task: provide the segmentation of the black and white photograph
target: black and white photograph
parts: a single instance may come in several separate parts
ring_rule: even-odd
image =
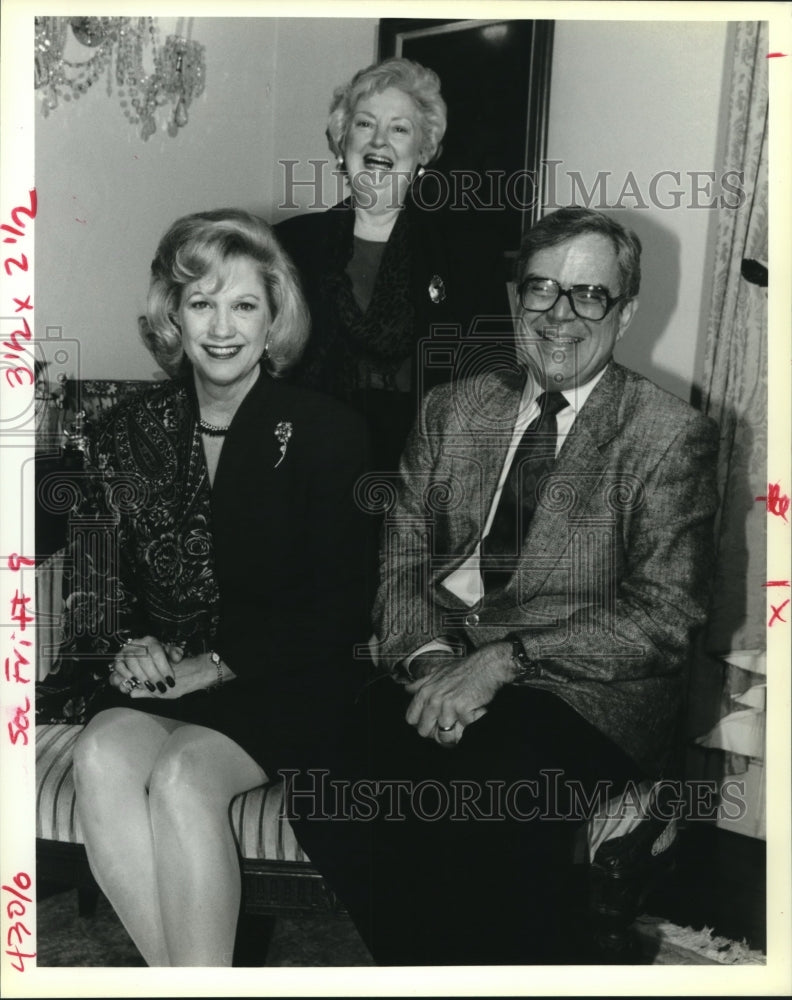
[[[781,995],[792,990],[790,700],[790,353],[792,9],[788,3],[424,2],[44,3],[4,0],[2,44],[2,376],[0,394],[2,625],[0,832],[2,996]]]

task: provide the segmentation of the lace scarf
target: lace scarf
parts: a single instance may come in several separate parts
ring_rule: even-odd
[[[410,293],[410,226],[408,212],[400,212],[385,248],[368,309],[363,313],[356,301],[346,268],[353,252],[354,211],[346,205],[330,212],[326,267],[321,279],[321,306],[330,318],[323,337],[314,338],[307,367],[310,383],[345,394],[361,387],[362,370],[368,369],[382,374],[386,379],[394,374],[412,353],[414,344],[414,309]]]

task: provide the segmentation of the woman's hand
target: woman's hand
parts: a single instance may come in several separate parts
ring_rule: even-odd
[[[179,662],[172,662],[172,668],[175,684],[171,687],[167,687],[164,692],[158,689],[152,695],[139,686],[131,691],[131,699],[151,697],[167,700],[176,699],[192,692],[206,689],[218,683],[218,673],[216,665],[210,658],[210,653],[204,653],[194,657],[184,657],[180,649]],[[223,681],[228,680],[235,676],[229,668],[222,664]]]
[[[183,648],[174,644],[163,643],[150,635],[139,639],[129,640],[116,655],[110,673],[110,684],[133,698],[154,698],[175,699],[192,692],[214,686],[221,677],[223,682],[233,679],[235,675],[227,665],[221,663],[219,673],[217,666],[207,652],[194,657],[185,657]]]
[[[139,690],[143,693],[137,696],[153,695],[158,692],[162,695],[175,688],[174,666],[182,660],[183,652],[180,647],[161,643],[156,637],[147,636],[128,640],[115,656],[110,675],[110,684],[127,694]]]

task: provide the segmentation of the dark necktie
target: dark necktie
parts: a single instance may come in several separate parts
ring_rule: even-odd
[[[540,414],[528,426],[519,442],[501,494],[490,531],[481,546],[481,568],[485,591],[489,592],[504,587],[514,574],[522,543],[537,505],[537,485],[554,467],[557,441],[557,413],[569,404],[560,391],[540,394],[537,401],[540,407]]]

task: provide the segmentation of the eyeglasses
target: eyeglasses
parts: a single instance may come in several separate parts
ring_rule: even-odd
[[[596,321],[604,319],[617,303],[623,300],[625,296],[613,297],[601,286],[577,285],[567,289],[562,288],[555,280],[540,278],[528,278],[520,284],[518,289],[520,304],[525,311],[544,312],[551,310],[562,296],[566,297],[574,314],[580,318]]]

